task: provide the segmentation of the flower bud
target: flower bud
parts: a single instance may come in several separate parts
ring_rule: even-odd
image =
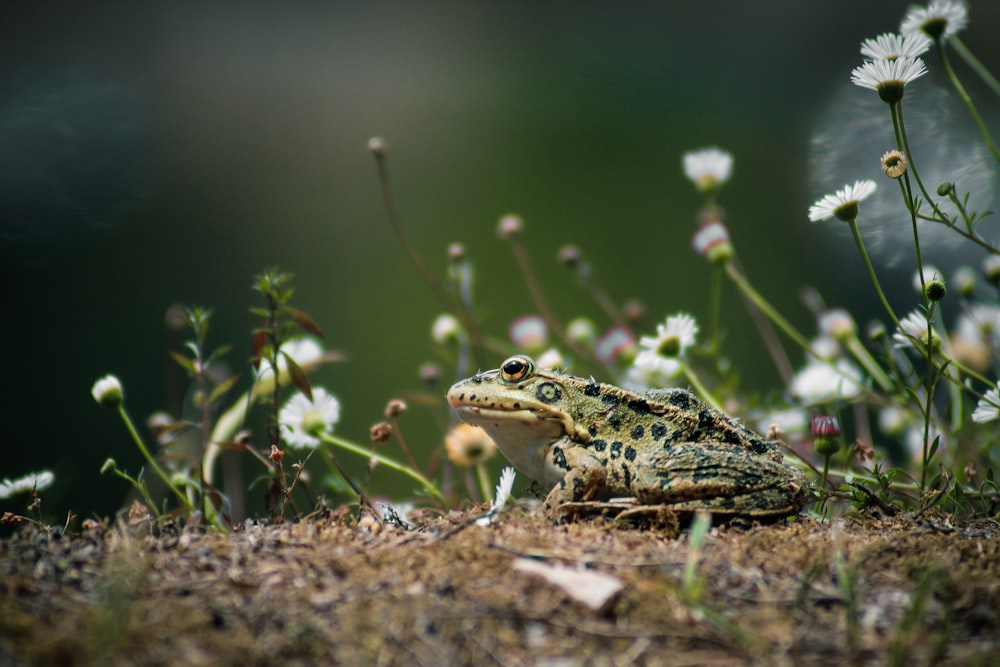
[[[829,457],[837,453],[840,449],[840,438],[841,432],[839,423],[836,417],[823,415],[814,415],[811,420],[811,431],[814,438],[814,444],[816,452],[822,456]]]
[[[123,392],[122,387],[117,377],[109,374],[101,378],[95,382],[92,388],[92,395],[97,403],[103,405],[110,407],[119,407],[123,401]]]
[[[512,213],[501,218],[498,227],[498,233],[501,238],[506,239],[511,239],[522,235],[524,224],[522,218]]]
[[[901,177],[905,174],[907,167],[907,162],[904,154],[896,149],[885,153],[881,159],[881,167],[884,174],[890,178],[897,179]]]
[[[387,148],[384,140],[380,137],[376,137],[369,138],[368,145],[369,150],[375,157],[382,157],[386,154]]]
[[[948,196],[954,192],[955,188],[954,184],[949,182],[942,182],[937,188],[937,194],[943,197]]]
[[[389,440],[392,435],[392,426],[388,423],[383,421],[373,425],[370,429],[370,437],[373,443],[378,444],[382,444]]]
[[[945,296],[947,291],[945,284],[941,279],[935,278],[926,283],[924,291],[924,295],[928,301],[935,302],[941,301]]]
[[[385,412],[385,416],[390,419],[396,419],[403,415],[406,411],[408,406],[402,399],[393,399],[388,402]]]

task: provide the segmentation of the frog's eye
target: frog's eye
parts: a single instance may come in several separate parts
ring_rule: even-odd
[[[533,361],[529,358],[524,356],[515,356],[504,361],[500,369],[500,376],[503,381],[508,382],[518,382],[524,379],[533,371],[534,365]]]

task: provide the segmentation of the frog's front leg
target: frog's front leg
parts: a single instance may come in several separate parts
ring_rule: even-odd
[[[547,496],[543,506],[546,515],[553,515],[560,504],[567,502],[589,501],[601,498],[606,494],[606,472],[604,463],[589,450],[566,436],[550,445],[546,455],[545,465],[548,478],[558,480]]]
[[[760,456],[748,455],[745,451],[728,446],[709,443],[677,443],[666,449],[658,451],[638,462],[631,490],[642,504],[666,503],[678,511],[694,511],[702,509],[721,515],[765,518],[787,516],[797,512],[808,503],[810,494],[808,481],[798,468]]]

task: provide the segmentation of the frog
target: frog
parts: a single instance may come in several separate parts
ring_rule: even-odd
[[[654,389],[641,394],[607,383],[539,367],[530,356],[519,354],[505,359],[497,369],[479,372],[452,385],[445,397],[461,421],[484,428],[516,470],[549,489],[542,508],[547,515],[558,516],[559,507],[626,499],[640,506],[664,506],[683,516],[707,510],[714,518],[771,521],[797,514],[811,499],[811,488],[801,469],[785,461],[779,446],[682,388]]]

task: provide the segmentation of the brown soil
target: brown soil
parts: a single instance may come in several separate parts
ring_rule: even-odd
[[[806,519],[770,526],[716,528],[706,537],[686,593],[682,582],[691,551],[688,535],[668,529],[627,530],[596,519],[556,527],[541,519],[532,506],[502,515],[492,527],[473,525],[470,511],[437,518],[412,531],[371,523],[359,526],[336,515],[285,525],[244,525],[232,536],[190,529],[165,530],[155,537],[139,526],[99,527],[75,536],[58,536],[52,531],[24,527],[0,542],[0,664],[203,665],[315,664],[530,665],[700,664],[707,665],[897,664],[1000,665],[1000,524],[994,521],[874,519],[821,522]],[[578,600],[579,584],[558,584],[523,567],[524,559],[563,569],[604,573],[621,588],[603,604]]]

